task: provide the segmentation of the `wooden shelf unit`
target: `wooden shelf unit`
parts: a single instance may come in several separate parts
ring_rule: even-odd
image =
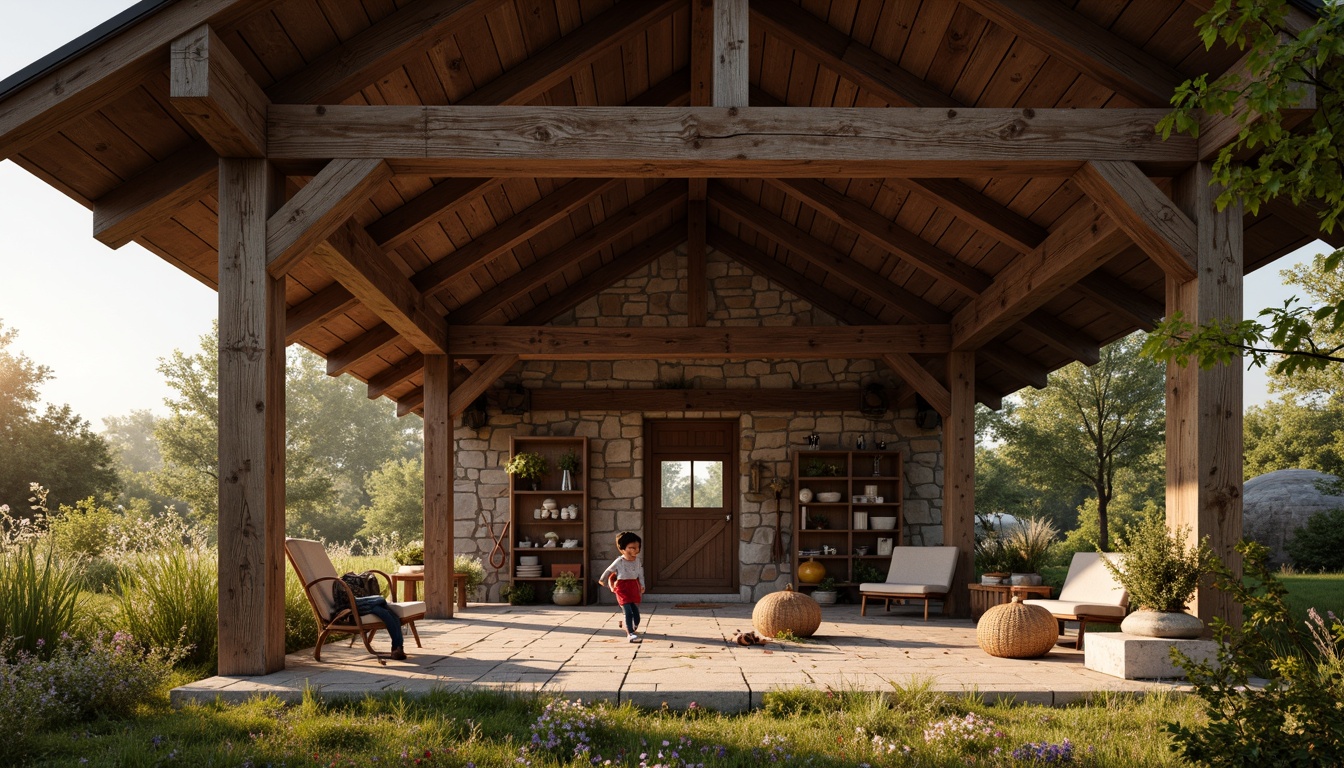
[[[549,474],[539,481],[538,490],[532,490],[532,481],[510,476],[509,506],[511,523],[509,537],[508,579],[510,584],[531,583],[538,603],[549,603],[555,577],[551,573],[551,565],[562,564],[580,566],[579,578],[583,596],[581,604],[588,604],[592,595],[590,585],[594,578],[589,572],[588,552],[590,508],[588,490],[589,442],[587,437],[515,436],[511,438],[510,457],[524,451],[539,454],[546,459],[550,468]],[[534,510],[540,508],[545,498],[555,499],[559,510],[572,504],[579,508],[577,520],[534,519]],[[573,477],[573,490],[560,491],[562,474],[556,461],[570,449],[580,456],[580,467]],[[540,577],[517,577],[518,558],[525,555],[537,555],[543,572]],[[547,531],[559,533],[560,541],[576,538],[581,542],[577,548],[543,548]],[[535,544],[529,548],[519,548],[518,543],[527,537]]]
[[[854,568],[858,562],[869,563],[880,570],[884,579],[892,557],[877,554],[877,539],[892,538],[894,556],[903,542],[903,464],[899,451],[798,450],[793,455],[793,475],[794,531],[792,553],[795,575],[800,564],[810,559],[821,563],[839,587],[855,587]],[[853,502],[855,496],[864,496],[866,485],[875,485],[883,503]],[[835,475],[807,474],[813,461],[838,469]],[[888,530],[872,529],[873,517],[895,517],[895,526]],[[838,549],[835,555],[800,555],[803,550],[820,549],[824,544]],[[842,495],[838,502],[818,502],[816,494],[838,491]],[[868,527],[860,529],[854,527],[856,511],[868,514]],[[814,493],[812,502],[800,502],[800,493],[805,487]],[[855,547],[869,546],[868,555],[855,555]],[[799,587],[810,589],[816,586],[800,582]],[[825,520],[825,528],[816,528],[818,520]],[[806,514],[810,525],[804,526],[802,517]],[[873,474],[875,459],[878,475]]]

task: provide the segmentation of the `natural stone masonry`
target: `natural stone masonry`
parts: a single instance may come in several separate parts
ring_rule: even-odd
[[[739,429],[739,489],[749,489],[749,467],[758,460],[767,467],[765,478],[791,476],[791,453],[806,446],[807,435],[816,432],[825,448],[852,448],[861,434],[872,449],[879,438],[905,458],[905,545],[942,545],[942,471],[941,432],[916,427],[914,409],[903,409],[874,420],[849,412],[619,412],[615,411],[531,412],[517,417],[490,410],[488,426],[480,430],[456,428],[455,552],[477,555],[487,564],[487,579],[479,598],[496,601],[509,576],[488,567],[488,554],[493,546],[486,520],[497,533],[508,518],[508,478],[501,467],[508,457],[510,435],[580,435],[590,437],[590,453],[581,478],[590,493],[589,569],[585,577],[598,573],[616,556],[614,535],[621,530],[641,530],[643,523],[643,432],[646,419],[736,419]],[[672,386],[694,388],[855,390],[877,381],[894,394],[900,381],[876,360],[659,360],[526,362],[500,381],[535,388],[650,389]],[[685,251],[677,249],[554,320],[559,326],[685,326]],[[778,326],[837,325],[835,319],[719,254],[710,253],[706,271],[711,285],[708,325]],[[785,496],[784,558],[772,558],[775,510],[772,493],[746,494],[739,501],[739,576],[744,598],[755,600],[793,581],[788,545],[792,542],[793,500]]]

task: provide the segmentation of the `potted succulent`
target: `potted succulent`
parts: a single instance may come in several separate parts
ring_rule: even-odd
[[[578,577],[569,572],[562,572],[556,577],[552,594],[553,604],[565,606],[579,605],[582,600],[582,589]]]
[[[1136,609],[1121,624],[1122,632],[1141,636],[1171,638],[1194,638],[1202,635],[1203,623],[1199,618],[1184,611],[1204,575],[1210,572],[1212,555],[1206,538],[1193,545],[1189,544],[1190,529],[1184,525],[1171,531],[1159,516],[1143,520],[1128,536],[1116,536],[1116,550],[1124,555],[1119,568],[1106,557],[1101,560],[1128,592],[1131,606]]]
[[[1043,582],[1040,573],[1041,566],[1046,565],[1050,547],[1054,542],[1058,533],[1052,522],[1043,518],[1023,517],[1007,533],[1005,545],[1012,555],[1010,583],[1015,586],[1038,586]]]
[[[505,466],[505,471],[509,474],[530,482],[532,489],[537,491],[540,479],[549,472],[549,465],[546,459],[539,454],[525,451],[517,454],[510,459]]]
[[[398,572],[407,573],[416,573],[423,572],[424,562],[424,548],[423,541],[411,541],[396,550],[393,554],[394,559],[400,567]]]
[[[570,449],[561,455],[557,460],[557,466],[562,472],[561,491],[567,491],[573,490],[573,476],[577,473],[580,468],[580,457],[574,450]]]
[[[835,604],[838,596],[836,589],[836,583],[833,577],[828,576],[823,578],[818,583],[815,590],[811,593],[811,597],[820,605],[831,605]]]

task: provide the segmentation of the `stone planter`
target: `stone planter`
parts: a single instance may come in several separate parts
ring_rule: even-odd
[[[1011,573],[1009,583],[1013,586],[1041,586],[1043,579],[1039,573]]]
[[[834,591],[812,591],[811,596],[819,605],[834,605],[837,600],[838,593]]]
[[[575,606],[580,604],[582,599],[582,592],[578,590],[572,591],[561,591],[557,590],[552,593],[553,604],[563,606]]]
[[[1146,637],[1177,639],[1189,639],[1198,638],[1203,634],[1204,625],[1199,618],[1185,612],[1164,612],[1141,609],[1128,615],[1121,624],[1121,631],[1127,634]]]

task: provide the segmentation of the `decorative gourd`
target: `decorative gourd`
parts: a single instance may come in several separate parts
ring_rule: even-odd
[[[798,565],[798,577],[801,583],[814,584],[820,582],[826,575],[826,571],[825,566],[809,558],[809,560]]]
[[[819,627],[821,620],[821,609],[817,602],[809,596],[793,590],[793,586],[789,583],[784,590],[767,595],[758,602],[753,610],[752,623],[757,633],[766,638],[777,638],[782,631],[786,630],[798,637],[811,637]]]
[[[992,607],[981,616],[976,629],[977,642],[984,651],[992,656],[1008,658],[1031,658],[1046,655],[1058,641],[1058,625],[1051,613],[1042,607],[1023,604],[1021,596],[1012,596],[1012,602]]]

